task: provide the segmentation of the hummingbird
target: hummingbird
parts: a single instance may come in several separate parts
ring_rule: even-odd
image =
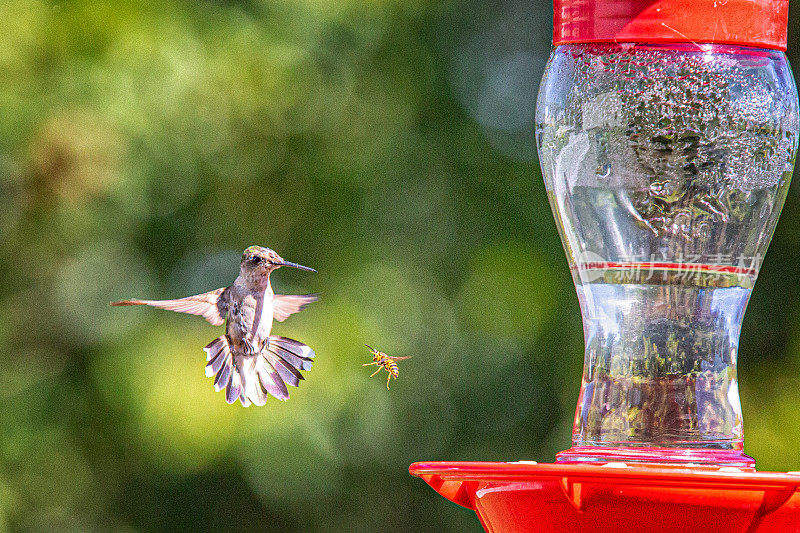
[[[226,322],[226,333],[204,347],[207,357],[206,376],[215,375],[214,386],[216,392],[224,389],[227,403],[232,404],[239,400],[246,408],[252,403],[259,406],[264,405],[268,394],[282,401],[289,399],[287,384],[297,387],[303,378],[300,370],[310,370],[315,353],[310,347],[298,341],[281,336],[271,335],[273,320],[281,322],[318,299],[317,295],[274,295],[270,280],[270,273],[283,266],[314,272],[312,268],[286,261],[271,249],[259,246],[249,246],[243,253],[238,276],[232,285],[204,293],[172,300],[144,300],[134,299],[111,302],[112,306],[148,305],[158,308],[201,316],[214,325],[221,325]]]

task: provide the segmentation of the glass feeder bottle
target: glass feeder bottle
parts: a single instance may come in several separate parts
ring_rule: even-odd
[[[555,43],[541,86],[537,108],[537,142],[548,195],[574,279],[583,318],[585,343],[584,370],[576,411],[571,449],[559,454],[558,461],[598,461],[691,462],[753,467],[753,460],[743,453],[743,426],[737,382],[737,355],[742,318],[789,187],[798,141],[798,98],[792,73],[780,45],[785,36],[787,1],[728,0],[726,10],[742,9],[741,21],[734,17],[725,32],[704,25],[703,11],[718,8],[714,0],[684,2],[556,0]],[[695,35],[670,32],[672,18],[697,16]]]

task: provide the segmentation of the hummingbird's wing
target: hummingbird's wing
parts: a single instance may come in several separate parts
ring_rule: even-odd
[[[279,295],[275,294],[273,298],[273,318],[278,321],[282,322],[291,315],[302,310],[309,304],[319,299],[317,294],[301,295]]]
[[[213,291],[178,299],[168,300],[141,300],[135,299],[112,302],[112,306],[147,305],[159,308],[179,312],[201,316],[214,325],[220,325],[224,323],[228,311],[230,288],[220,288]]]

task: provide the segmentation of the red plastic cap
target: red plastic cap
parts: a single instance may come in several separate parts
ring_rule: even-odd
[[[731,44],[782,50],[786,50],[789,0],[554,0],[554,45],[591,42],[645,42],[649,43],[684,42]]]

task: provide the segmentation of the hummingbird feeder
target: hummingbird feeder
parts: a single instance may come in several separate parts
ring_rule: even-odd
[[[798,143],[798,95],[785,55],[789,0],[554,0],[554,47],[541,84],[537,108],[537,144],[549,200],[561,235],[581,307],[585,340],[584,370],[576,409],[571,448],[558,454],[555,464],[463,462],[414,463],[409,469],[447,499],[475,511],[485,529],[492,532],[665,532],[669,531],[770,532],[800,531],[800,473],[757,472],[754,460],[743,453],[743,427],[736,364],[742,318],[788,190]]]

